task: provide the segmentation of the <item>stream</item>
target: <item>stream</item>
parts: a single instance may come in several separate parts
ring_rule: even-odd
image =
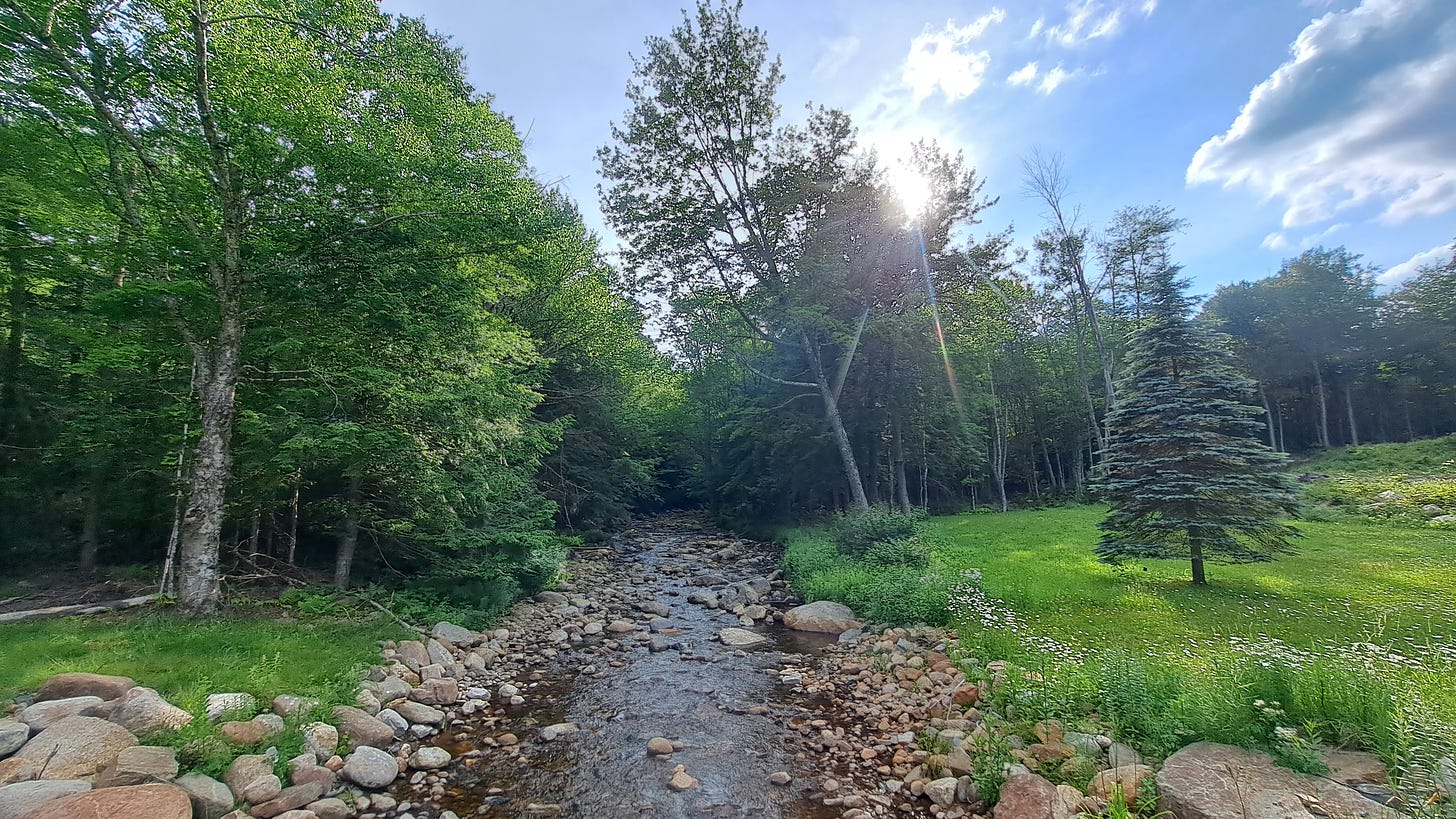
[[[723,535],[670,518],[649,521],[615,539],[604,578],[626,604],[664,605],[668,615],[651,619],[649,638],[627,633],[618,646],[602,645],[617,635],[590,636],[518,675],[515,683],[527,702],[475,731],[497,735],[509,731],[522,739],[517,753],[483,752],[459,767],[438,803],[462,817],[771,817],[817,819],[840,814],[810,799],[797,771],[790,727],[809,718],[811,704],[780,681],[779,667],[802,662],[836,637],[791,631],[768,620],[750,629],[769,638],[757,646],[738,650],[714,640],[719,629],[743,626],[738,616],[687,600],[712,580],[734,581],[770,575],[776,567],[777,553],[764,546],[722,558]],[[526,742],[543,727],[573,722],[580,731],[549,741]],[[679,749],[666,758],[653,757],[645,748],[652,737],[667,737]],[[438,741],[458,754],[469,751],[468,730]],[[680,764],[698,783],[680,791],[668,784]],[[775,610],[792,603],[786,591],[776,588],[762,602]],[[570,593],[603,600],[613,592],[581,583]],[[796,781],[783,787],[769,782],[774,772],[789,772]]]

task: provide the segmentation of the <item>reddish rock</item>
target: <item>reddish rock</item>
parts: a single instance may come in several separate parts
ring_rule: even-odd
[[[1032,774],[1017,774],[1008,778],[1002,786],[998,802],[993,813],[994,819],[1070,819],[1073,815],[1064,804],[1056,786],[1042,777]]]
[[[192,819],[192,807],[187,793],[173,785],[149,784],[101,789],[68,796],[47,803],[39,809],[26,814],[26,819]]]
[[[38,768],[44,768],[44,779],[75,779],[94,781],[98,775],[114,763],[122,749],[139,744],[136,737],[117,725],[94,717],[72,716],[61,720],[51,726],[43,733],[33,738],[15,754],[14,758],[29,761]]]
[[[1134,805],[1142,781],[1147,778],[1153,776],[1154,772],[1151,767],[1139,764],[1123,766],[1102,771],[1096,774],[1088,785],[1087,794],[1105,801],[1111,801],[1111,792],[1113,784],[1120,784],[1124,795],[1124,802],[1130,807]]]
[[[1342,819],[1398,819],[1399,814],[1362,796],[1355,790],[1325,778],[1299,774],[1279,766],[1267,754],[1204,741],[1185,747],[1166,760],[1156,779],[1160,793],[1160,809],[1167,810],[1180,819],[1309,819],[1316,816],[1336,816]]]
[[[45,701],[85,696],[94,696],[104,700],[111,700],[119,698],[136,685],[130,677],[114,676],[86,673],[63,673],[51,677],[42,684],[36,695],[36,701]]]
[[[966,683],[958,687],[952,694],[952,702],[957,705],[962,706],[975,706],[980,700],[980,691],[977,685],[970,683]]]

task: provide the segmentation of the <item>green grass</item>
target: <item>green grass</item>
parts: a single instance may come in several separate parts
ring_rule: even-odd
[[[1296,552],[1269,563],[1209,566],[1209,587],[1193,587],[1187,561],[1136,561],[1115,567],[1098,562],[1093,551],[1106,507],[1088,505],[931,518],[919,536],[931,552],[921,597],[936,583],[950,590],[950,621],[959,633],[959,654],[975,674],[990,660],[1007,660],[1037,672],[1029,677],[1010,675],[996,691],[997,705],[1015,705],[1019,720],[1053,717],[1111,731],[1158,755],[1192,741],[1203,739],[1263,748],[1295,769],[1318,770],[1319,762],[1305,742],[1311,739],[1376,750],[1414,797],[1429,796],[1429,782],[1421,779],[1436,760],[1456,750],[1456,538],[1418,517],[1340,514],[1332,521],[1299,521]],[[830,529],[809,526],[785,533],[787,576],[807,599],[837,599],[853,606],[884,597],[886,572],[836,549]],[[1322,456],[1311,469],[1335,476],[1391,483],[1407,475],[1440,476],[1448,468],[1456,437],[1406,446],[1351,448]],[[1332,480],[1305,489],[1312,495]],[[1299,740],[1281,739],[1296,728]],[[873,621],[880,612],[858,610]]]
[[[321,707],[303,719],[321,718],[332,705],[353,703],[362,670],[377,657],[376,640],[399,636],[387,620],[326,618],[298,620],[252,615],[195,622],[165,611],[138,614],[119,614],[34,621],[0,626],[0,702],[32,689],[57,672],[80,671],[128,676],[198,717],[188,728],[153,740],[177,747],[183,767],[219,776],[237,750],[225,745],[203,714],[208,693],[241,691],[255,695],[265,706],[277,694],[292,694],[320,699]],[[278,746],[285,762],[303,744],[295,724],[282,736],[267,743]]]

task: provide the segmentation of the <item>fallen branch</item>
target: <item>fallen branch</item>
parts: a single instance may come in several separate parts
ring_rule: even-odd
[[[132,608],[149,604],[155,601],[155,595],[148,595],[94,604],[77,604],[5,613],[0,613],[0,623],[10,623],[33,619],[72,615],[87,615]]]

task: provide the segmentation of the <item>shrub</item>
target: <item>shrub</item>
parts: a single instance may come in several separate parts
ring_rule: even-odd
[[[910,539],[918,532],[917,519],[886,506],[876,506],[866,510],[842,513],[837,516],[832,527],[832,535],[835,545],[842,553],[858,556],[864,555],[873,545]]]
[[[865,561],[879,566],[924,569],[929,563],[929,555],[918,537],[877,543],[870,545],[864,554]]]
[[[869,581],[850,590],[846,603],[857,612],[871,622],[898,625],[924,624],[929,625],[944,625],[948,618],[947,606],[948,600],[947,585],[943,579],[906,568],[895,568],[869,572]]]

